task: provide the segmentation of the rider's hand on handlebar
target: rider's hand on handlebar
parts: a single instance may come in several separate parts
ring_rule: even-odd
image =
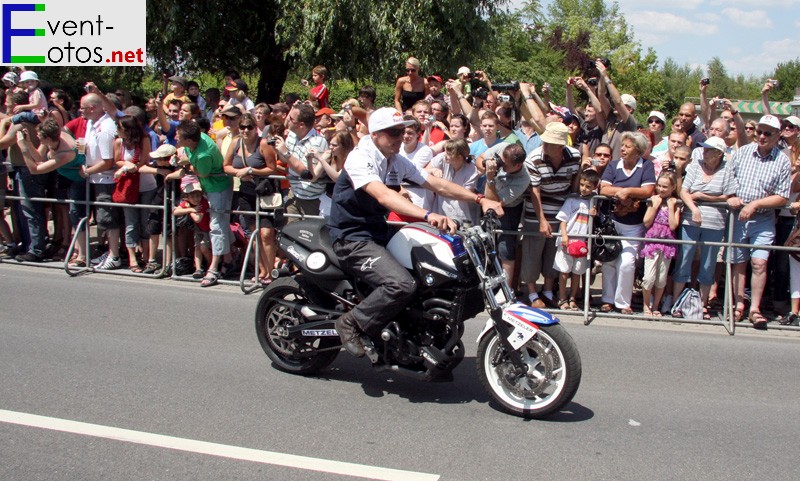
[[[480,203],[483,213],[485,213],[489,210],[494,210],[498,218],[503,216],[504,214],[502,203],[498,201],[491,200],[487,198],[483,198]]]
[[[431,226],[435,227],[440,230],[445,230],[452,234],[456,233],[457,226],[456,222],[449,218],[440,214],[432,213],[428,215],[428,222]]]

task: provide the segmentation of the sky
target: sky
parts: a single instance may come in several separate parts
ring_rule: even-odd
[[[704,69],[710,59],[715,56],[721,59],[729,75],[762,76],[771,74],[778,64],[800,58],[800,0],[672,0],[665,2],[649,0],[618,0],[620,10],[636,38],[644,48],[651,47],[656,51],[660,65],[669,56],[680,65],[688,64],[692,67],[699,66]],[[510,0],[509,7],[512,11],[526,2],[523,0]],[[540,0],[545,13],[550,0]]]

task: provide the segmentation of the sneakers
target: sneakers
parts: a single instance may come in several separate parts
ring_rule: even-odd
[[[32,253],[28,252],[26,253],[15,256],[15,260],[19,262],[42,262],[43,258]]]
[[[342,344],[349,353],[354,356],[360,358],[365,355],[365,351],[364,346],[359,337],[358,328],[354,320],[348,312],[338,318],[335,322],[335,327],[340,337]]]
[[[108,251],[106,251],[98,257],[96,258],[91,259],[91,265],[94,266],[102,264],[107,259],[109,255]]]
[[[107,255],[105,259],[98,265],[95,268],[99,270],[112,270],[120,268],[122,265],[121,259],[118,257],[112,257]]]

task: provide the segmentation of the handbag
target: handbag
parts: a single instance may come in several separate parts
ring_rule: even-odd
[[[793,228],[783,246],[792,247],[798,249],[797,251],[790,251],[789,253],[796,261],[800,262],[800,214],[795,218],[795,222]]]
[[[283,198],[281,193],[275,187],[274,181],[268,178],[264,178],[258,183],[255,190],[259,200],[259,206],[261,210],[271,210],[279,208],[283,206]]]
[[[697,290],[687,287],[677,297],[672,307],[670,312],[673,317],[691,319],[703,319],[703,311],[701,298],[700,294]]]
[[[131,173],[126,173],[115,180],[115,186],[112,195],[112,201],[116,203],[129,204],[136,204],[139,197],[140,176],[139,171]],[[134,152],[133,163],[138,165],[141,151],[141,148],[136,148]]]
[[[607,239],[603,236],[619,236],[613,223],[610,216],[606,216],[602,222],[595,226],[594,233],[596,236],[592,243],[591,256],[592,260],[604,262],[611,262],[621,255],[622,247],[621,241],[617,239]]]

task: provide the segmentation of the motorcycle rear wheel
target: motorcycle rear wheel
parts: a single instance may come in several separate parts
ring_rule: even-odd
[[[322,351],[313,356],[296,356],[301,347],[309,345],[318,349],[334,347],[339,344],[339,338],[321,337],[314,340],[308,344],[301,344],[298,340],[285,338],[276,332],[278,328],[286,326],[294,326],[304,323],[305,319],[299,310],[276,302],[281,300],[310,305],[309,296],[294,277],[283,277],[272,282],[262,294],[258,304],[255,321],[258,338],[263,350],[272,361],[277,369],[290,373],[303,375],[314,374],[331,364],[338,354],[339,350]]]
[[[493,329],[482,338],[477,351],[477,366],[478,376],[484,387],[507,413],[526,418],[542,418],[558,410],[570,401],[577,391],[581,378],[581,360],[574,341],[561,325],[541,326],[537,334],[521,347],[524,362],[528,365],[528,371],[526,375],[519,377],[513,375],[514,365],[504,351],[497,332]]]

